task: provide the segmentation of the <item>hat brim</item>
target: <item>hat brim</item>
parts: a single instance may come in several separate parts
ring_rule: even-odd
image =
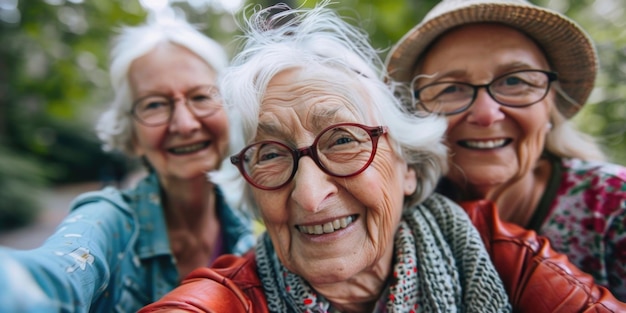
[[[561,88],[575,103],[557,94],[556,106],[567,119],[575,115],[586,101],[594,87],[598,64],[595,48],[589,36],[574,22],[561,14],[529,4],[517,3],[491,3],[467,1],[463,2],[456,1],[455,9],[438,8],[446,11],[431,18],[427,17],[407,33],[391,50],[386,61],[389,76],[396,81],[407,82],[411,80],[418,60],[433,41],[448,30],[465,24],[491,22],[500,23],[510,26],[524,33],[531,38],[542,48],[553,71],[557,72]],[[429,15],[436,12],[437,6]],[[448,1],[442,1],[441,5]]]

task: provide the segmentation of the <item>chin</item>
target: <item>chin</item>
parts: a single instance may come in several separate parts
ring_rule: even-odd
[[[483,175],[482,177],[476,177],[468,176],[468,184],[474,187],[483,189],[492,187],[494,188],[506,183],[512,178],[509,176],[504,177],[500,176],[487,176],[487,177]]]
[[[479,190],[489,189],[500,185],[505,183],[512,178],[508,176],[491,175],[487,176],[483,174],[487,171],[482,172],[478,171],[478,173],[467,173],[463,174],[455,173],[455,175],[449,175],[446,177],[462,188],[466,188],[471,187],[470,189]]]
[[[318,262],[311,264],[310,262],[301,267],[299,273],[304,273],[299,275],[305,278],[310,284],[329,284],[347,281],[365,269],[362,266],[358,261],[353,260],[348,262],[340,261]]]
[[[199,178],[203,178],[207,180],[208,183],[208,179],[207,172],[205,171],[196,170],[192,171],[180,171],[179,169],[179,171],[172,173],[168,176],[173,177],[174,177],[178,180],[191,181]]]
[[[307,275],[300,275],[309,283],[313,285],[328,284],[338,283],[346,281],[350,279],[354,274],[346,275],[337,275],[337,273],[330,273],[334,270],[326,269],[319,272],[313,272],[307,271]]]

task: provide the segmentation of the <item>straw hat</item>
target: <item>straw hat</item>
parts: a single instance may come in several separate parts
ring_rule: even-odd
[[[576,102],[574,103],[557,94],[557,107],[564,116],[569,118],[576,114],[586,101],[593,88],[597,72],[598,64],[595,47],[587,33],[576,23],[560,13],[537,6],[523,0],[443,0],[432,9],[421,22],[408,32],[391,50],[386,61],[390,77],[397,81],[404,82],[411,81],[417,60],[421,55],[437,37],[456,26],[479,22],[496,22],[506,24],[523,32],[535,40],[545,53],[552,70],[558,73],[560,87]]]

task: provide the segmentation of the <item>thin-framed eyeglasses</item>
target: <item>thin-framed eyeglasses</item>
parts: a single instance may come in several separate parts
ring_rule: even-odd
[[[416,108],[420,107],[426,111],[446,115],[458,114],[468,109],[474,102],[480,88],[485,88],[490,97],[503,106],[519,108],[530,106],[544,99],[548,93],[552,82],[558,79],[557,73],[548,71],[531,69],[510,72],[497,77],[487,84],[478,85],[462,82],[451,81],[431,83],[421,87],[414,86],[414,97]]]
[[[371,163],[376,153],[378,140],[387,130],[387,126],[367,126],[355,123],[341,123],[327,127],[316,136],[311,146],[299,148],[293,148],[281,141],[269,140],[257,142],[247,146],[239,153],[230,157],[231,163],[235,165],[248,183],[259,189],[266,190],[276,190],[288,184],[295,176],[300,158],[307,156],[311,157],[315,163],[324,173],[336,177],[349,177],[357,175],[364,171]]]
[[[162,95],[151,95],[137,99],[133,104],[131,113],[136,120],[145,125],[150,126],[156,126],[165,124],[171,121],[177,100],[179,99]],[[202,85],[189,90],[185,95],[184,102],[194,115],[199,118],[207,117],[214,114],[222,108],[221,96],[217,87],[212,85]]]

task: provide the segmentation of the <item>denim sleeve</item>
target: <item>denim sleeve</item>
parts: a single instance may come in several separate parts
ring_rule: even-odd
[[[134,242],[136,223],[132,215],[107,201],[86,202],[71,212],[62,222],[55,231],[39,248],[23,251],[0,248],[0,307],[3,312],[88,312],[91,304],[101,297],[105,291],[110,292],[109,285],[115,283],[112,273],[119,273],[122,259],[128,254]]]

